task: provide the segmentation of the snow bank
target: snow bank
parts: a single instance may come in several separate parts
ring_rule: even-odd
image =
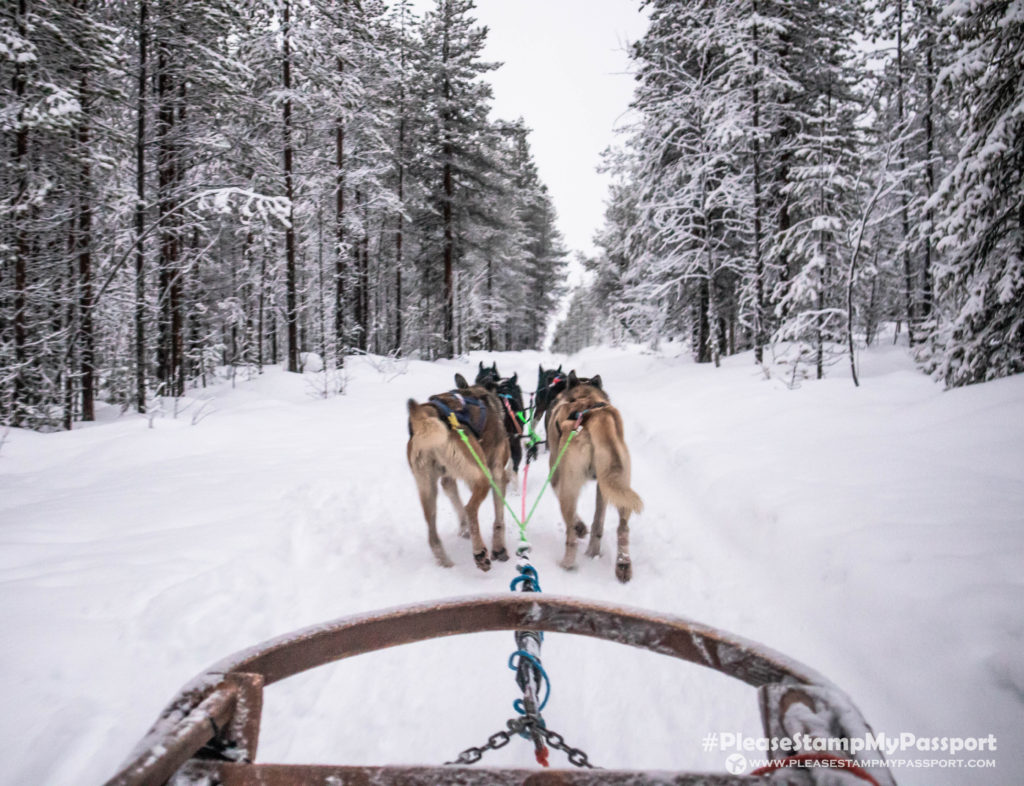
[[[633,582],[623,587],[613,579],[613,548],[569,574],[557,568],[563,537],[553,497],[543,500],[530,531],[544,590],[677,613],[765,643],[823,673],[851,695],[877,732],[999,737],[996,770],[897,769],[900,784],[1024,783],[1024,760],[1011,746],[1020,736],[1024,689],[1022,557],[1024,553],[1024,376],[945,393],[913,369],[900,348],[865,353],[860,390],[841,375],[792,390],[754,368],[749,355],[727,359],[720,369],[697,365],[668,351],[590,349],[566,362],[584,374],[600,373],[624,415],[637,488],[647,507],[632,523]],[[346,371],[346,396],[323,399],[315,374],[291,375],[272,368],[257,379],[207,390],[208,414],[193,426],[190,413],[153,420],[129,415],[73,432],[45,436],[14,430],[0,452],[0,623],[0,689],[11,709],[0,720],[4,763],[0,783],[93,784],[109,776],[178,688],[203,668],[234,651],[302,626],[391,605],[505,589],[514,571],[509,562],[479,573],[444,501],[439,524],[455,568],[434,565],[405,457],[405,401],[449,388],[454,370],[471,377],[482,354],[457,361],[401,365],[355,360]],[[443,762],[502,727],[517,691],[506,663],[513,641],[509,634],[481,634],[413,645],[344,661],[268,688],[260,760],[368,763]],[[588,639],[548,636],[543,656],[554,687],[547,722],[601,766],[724,770],[725,752],[701,750],[701,738],[712,730],[759,734],[754,690],[714,673],[652,654]],[[538,363],[557,360],[537,352],[493,355],[501,371],[532,382]],[[487,757],[491,763],[531,766],[531,746],[513,744]],[[542,483],[546,460],[529,474],[530,501]]]

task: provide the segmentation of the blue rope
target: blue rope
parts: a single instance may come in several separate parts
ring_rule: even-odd
[[[522,585],[527,585],[522,591],[530,591],[543,592],[539,580],[539,576],[535,568],[529,564],[521,566],[516,566],[521,575],[514,577],[510,584],[510,591],[516,591]],[[538,634],[541,642],[544,640],[544,635],[542,631]],[[528,585],[532,584],[532,588]]]
[[[533,584],[533,590],[528,589],[523,591],[531,591],[542,592],[537,571],[532,565],[526,565],[518,568],[520,575],[516,576],[510,584],[510,590],[515,591],[522,584],[529,582]]]
[[[546,705],[551,693],[551,685],[547,674],[539,660],[529,653],[523,650],[517,650],[510,655],[509,662],[509,668],[514,671],[518,671],[522,659],[525,658],[533,667],[539,673],[545,689],[544,697],[537,709],[538,712],[542,711]],[[514,709],[520,714],[525,715],[526,711],[520,698],[513,702]],[[517,655],[521,660],[516,661]]]
[[[551,690],[550,680],[539,658],[522,649],[518,649],[510,655],[508,663],[510,669],[518,673],[523,664],[523,658],[527,661],[534,671],[534,675],[544,688],[544,696],[536,710],[538,717],[550,698]],[[541,588],[537,571],[531,564],[527,563],[516,566],[520,574],[513,578],[510,584],[510,590],[514,591],[520,589],[525,592],[540,592]],[[516,699],[513,703],[514,709],[518,714],[526,716],[527,712],[522,699]],[[533,633],[537,638],[539,642],[543,642],[543,633]],[[525,732],[520,735],[529,738]]]

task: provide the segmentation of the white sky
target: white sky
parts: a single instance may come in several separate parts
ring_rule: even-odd
[[[521,115],[532,130],[530,141],[542,180],[547,184],[559,217],[559,226],[571,251],[593,252],[592,236],[602,225],[608,178],[596,172],[601,152],[614,141],[613,127],[622,119],[632,97],[633,84],[626,47],[641,36],[646,28],[646,18],[638,11],[639,0],[476,0],[478,23],[489,28],[485,58],[505,64],[487,76],[494,88],[494,116],[512,121]],[[434,0],[414,0],[419,12],[434,8]]]

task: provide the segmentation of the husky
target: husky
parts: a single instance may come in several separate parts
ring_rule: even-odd
[[[576,566],[577,538],[586,535],[586,527],[575,511],[580,492],[587,479],[597,479],[595,511],[586,556],[600,557],[606,505],[611,503],[619,512],[618,540],[615,573],[620,582],[628,582],[633,575],[629,547],[629,517],[643,510],[643,502],[630,485],[630,455],[625,442],[622,417],[604,392],[600,376],[582,380],[571,370],[566,380],[566,387],[549,405],[547,421],[550,465],[554,470],[552,482],[566,527],[566,551],[560,565],[569,571]],[[558,458],[567,442],[568,446],[559,464]]]
[[[417,486],[428,530],[428,543],[438,563],[445,567],[453,566],[437,533],[436,521],[438,481],[452,503],[460,522],[459,535],[470,538],[475,562],[480,571],[489,571],[492,559],[502,561],[509,559],[505,544],[504,507],[497,490],[493,493],[495,514],[490,558],[480,531],[478,512],[491,487],[486,474],[477,463],[457,430],[461,430],[472,449],[487,468],[498,490],[503,496],[507,483],[506,465],[509,458],[509,445],[503,425],[503,408],[495,394],[484,387],[461,384],[457,390],[433,396],[424,404],[410,398],[407,403],[409,439],[407,446],[407,459]],[[459,478],[470,486],[471,495],[466,507],[462,505],[456,482]]]
[[[492,383],[495,387],[499,382],[501,378],[496,366],[496,362],[489,367],[485,367],[481,360],[477,375],[475,379],[475,384],[490,387]]]
[[[538,366],[538,381],[534,399],[533,423],[537,423],[549,410],[552,403],[559,394],[564,391],[567,385],[567,377],[560,364],[557,369],[545,370],[542,366]],[[547,423],[545,419],[545,428],[547,437]]]
[[[481,361],[475,381],[476,385],[483,386],[496,393],[502,406],[504,427],[508,437],[512,467],[512,479],[518,478],[518,470],[522,457],[522,443],[523,425],[517,418],[517,413],[524,412],[523,395],[522,390],[518,382],[518,373],[509,378],[501,377],[494,362],[491,366],[484,366]],[[465,379],[460,374],[456,374],[456,386],[465,386]]]

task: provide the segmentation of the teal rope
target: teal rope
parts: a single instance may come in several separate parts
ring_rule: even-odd
[[[524,650],[517,650],[510,655],[509,662],[509,668],[514,671],[518,671],[521,660],[524,659],[529,662],[534,669],[538,672],[545,687],[545,692],[544,697],[537,708],[538,713],[544,709],[551,695],[551,686],[549,678],[539,659]],[[518,699],[513,702],[514,709],[520,714],[525,715],[526,711],[521,699]]]

